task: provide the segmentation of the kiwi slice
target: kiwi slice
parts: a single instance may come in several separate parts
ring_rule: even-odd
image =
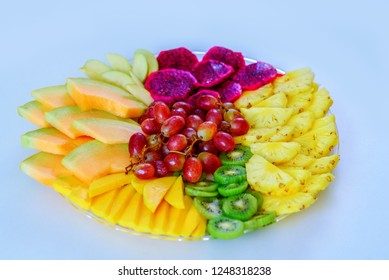
[[[226,185],[222,185],[218,187],[218,191],[221,195],[226,197],[236,195],[242,193],[246,190],[248,186],[248,182],[246,181],[240,181],[242,182],[237,182],[228,184]]]
[[[236,145],[234,150],[230,152],[223,152],[219,154],[219,157],[222,163],[222,165],[234,166],[236,165],[240,166],[244,166],[247,161],[251,158],[252,154],[250,149],[251,148],[240,145]]]
[[[195,188],[196,190],[205,191],[216,191],[218,188],[218,183],[211,181],[206,180],[202,181],[199,181],[194,184],[188,183],[190,184],[186,184],[186,187]]]
[[[257,199],[253,195],[246,193],[242,193],[237,195],[228,197],[224,199],[222,207],[222,211],[224,215],[233,219],[237,219],[243,221],[245,221],[249,219],[257,212],[258,208],[257,203]]]
[[[209,221],[207,226],[207,230],[210,235],[215,238],[226,239],[231,239],[236,238],[240,236],[244,233],[244,225],[242,221],[233,219],[227,217],[221,216],[214,218]]]
[[[244,228],[247,230],[255,230],[264,227],[273,223],[276,221],[276,215],[274,211],[270,211],[272,212],[264,212],[258,215],[253,217],[247,221],[244,222]]]
[[[197,188],[193,187],[185,187],[185,191],[186,195],[190,196],[201,197],[214,197],[218,195],[218,192],[216,191],[210,191],[198,190]]]
[[[257,200],[257,204],[258,210],[260,210],[262,206],[263,202],[263,197],[261,193],[252,189],[248,188],[245,192],[250,194],[254,196]]]
[[[214,181],[220,184],[224,185],[237,182],[244,181],[246,180],[246,170],[244,167],[240,166],[221,166],[215,171],[214,176]]]
[[[209,220],[218,217],[222,215],[221,205],[220,201],[215,197],[195,197],[193,201],[194,206],[203,217]]]

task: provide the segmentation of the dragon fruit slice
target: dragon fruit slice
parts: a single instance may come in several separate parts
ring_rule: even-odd
[[[191,71],[193,67],[198,61],[197,57],[189,50],[183,47],[162,51],[158,54],[157,59],[159,65],[159,69],[173,68],[187,71]]]
[[[169,68],[170,69],[165,69],[156,71],[150,74],[147,79],[145,83],[145,87],[150,93],[152,97],[155,101],[162,101],[168,104],[186,99],[189,95],[192,90],[196,87],[197,83],[196,79],[191,73],[187,71]]]
[[[271,82],[277,77],[277,70],[271,65],[267,63],[261,62],[257,62],[246,66],[239,71],[234,75],[233,80],[239,83],[244,90],[253,90],[257,89],[262,86]]]
[[[215,89],[219,92],[221,99],[222,103],[228,102],[232,102],[234,101],[241,96],[242,92],[242,88],[240,84],[236,82],[229,80],[227,80]]]
[[[188,103],[196,107],[197,107],[197,100],[200,96],[205,95],[211,95],[218,99],[219,99],[220,96],[218,92],[213,90],[205,89],[203,89],[190,96],[186,103]]]
[[[245,61],[243,55],[239,52],[235,52],[229,49],[222,47],[218,46],[214,46],[207,51],[203,58],[203,60],[207,60],[211,59],[223,62],[224,63],[233,67],[236,72],[238,71],[245,66]]]
[[[206,87],[211,87],[216,85],[220,83],[229,77],[234,71],[232,67],[222,62],[214,60],[203,60],[199,62],[193,67],[192,72],[195,77],[199,83],[199,86]]]

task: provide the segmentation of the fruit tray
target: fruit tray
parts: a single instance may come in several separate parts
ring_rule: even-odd
[[[334,178],[332,172],[339,160],[338,133],[334,115],[329,112],[333,102],[327,90],[314,82],[314,74],[308,67],[288,72],[276,68],[269,64],[245,57],[240,53],[221,47],[214,47],[206,52],[192,51],[182,48],[163,51],[156,55],[142,49],[136,51],[131,61],[118,54],[107,54],[109,64],[89,59],[81,69],[88,78],[69,78],[64,85],[48,87],[32,91],[34,100],[18,107],[18,114],[37,125],[38,129],[22,135],[22,146],[40,151],[21,163],[21,170],[42,184],[50,186],[75,208],[91,219],[117,230],[135,235],[158,239],[177,240],[209,240],[214,238],[231,239],[279,221],[310,206]]]

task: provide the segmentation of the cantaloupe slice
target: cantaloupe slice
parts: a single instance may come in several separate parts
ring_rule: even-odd
[[[55,86],[51,86],[34,90],[31,93],[32,97],[48,108],[52,109],[65,106],[71,106],[76,105],[76,104],[69,94],[68,94],[66,85],[59,85]]]
[[[131,177],[123,172],[124,173],[118,173],[112,174],[102,177],[95,179],[89,186],[89,195],[90,197],[94,197],[102,194],[111,190],[120,188],[121,187],[130,183]]]
[[[91,212],[97,216],[105,219],[109,213],[112,206],[119,191],[119,189],[114,189],[112,190],[104,193],[100,195],[96,196],[92,199],[91,206],[90,208]]]
[[[52,126],[46,121],[45,116],[45,112],[49,110],[49,108],[48,108],[39,102],[35,100],[33,101],[27,102],[26,104],[19,106],[17,110],[19,115],[37,126],[42,128]]]
[[[77,78],[79,79],[67,79],[67,89],[71,96],[79,107],[84,111],[94,109],[103,110],[123,118],[133,118],[141,116],[145,110],[146,106],[140,102],[131,97],[129,93],[120,88],[103,82],[87,79]]]
[[[81,187],[87,188],[86,187],[88,186],[72,175],[68,176],[60,177],[56,179],[52,182],[52,186],[54,190],[61,194],[65,196],[69,196],[71,192],[74,188]]]
[[[46,118],[47,122],[69,137],[71,138],[75,138],[84,134],[71,125],[76,120],[87,118],[93,118],[114,119],[118,119],[118,117],[104,111],[98,110],[83,111],[77,106],[65,106],[67,107],[62,107],[51,110],[45,113]]]
[[[49,128],[41,128],[36,130],[30,131],[26,133],[21,136],[21,142],[23,147],[28,148],[34,149],[54,154],[62,155],[66,155],[71,151],[78,146],[94,139],[90,137],[86,136],[81,136],[74,139],[70,138],[55,128],[51,127]]]
[[[131,161],[128,152],[128,144],[119,144],[111,145],[105,144],[97,140],[93,140],[78,147],[62,159],[62,164],[78,178],[84,182],[89,183],[96,179],[109,174],[123,172],[125,167],[129,165]]]
[[[134,188],[130,185],[125,185],[125,186],[119,189],[119,192],[115,199],[115,200],[110,210],[108,215],[105,218],[107,221],[113,224],[116,224],[118,220],[127,206],[130,200],[136,192]]]
[[[184,201],[184,183],[182,177],[183,176],[178,176],[174,183],[167,193],[164,197],[165,200],[171,205],[179,209],[183,209],[185,208]]]
[[[40,152],[31,156],[23,161],[20,166],[21,170],[28,175],[43,184],[51,187],[53,181],[60,177],[71,175],[71,171],[70,171],[63,166],[61,162],[64,157],[60,155],[56,155],[44,152]]]
[[[122,120],[105,119],[97,118],[84,118],[76,120],[72,123],[72,126],[83,134],[89,136],[107,144],[111,144],[128,143],[129,139],[133,133],[142,132],[142,130],[139,124],[136,124]]]
[[[147,183],[146,183],[144,187],[143,192],[144,203],[149,210],[154,213],[156,209],[170,188],[174,183],[177,177],[173,176],[166,176],[168,177],[163,177],[151,180]]]

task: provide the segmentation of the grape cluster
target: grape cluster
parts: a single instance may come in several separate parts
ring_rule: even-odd
[[[246,134],[250,127],[248,123],[232,103],[223,103],[213,96],[205,94],[196,99],[195,105],[182,101],[177,102],[169,107],[166,103],[159,101],[152,103],[138,121],[144,134],[135,132],[129,139],[129,152],[135,163],[128,167],[127,171],[132,170],[138,178],[147,179],[154,177],[162,177],[177,171],[182,172],[184,179],[189,182],[198,182],[203,172],[207,174],[213,174],[216,169],[221,166],[221,162],[217,155],[221,152],[229,152],[234,150],[235,144],[233,137]]]

